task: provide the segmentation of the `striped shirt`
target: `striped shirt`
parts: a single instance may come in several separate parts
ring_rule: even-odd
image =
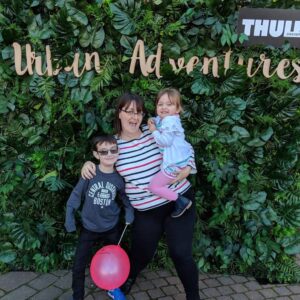
[[[116,168],[119,173],[125,180],[125,191],[133,207],[139,211],[148,210],[169,203],[169,201],[151,193],[148,189],[149,184],[153,176],[160,171],[162,162],[162,155],[152,135],[147,126],[142,126],[142,134],[140,138],[129,141],[125,141],[117,137],[117,141],[119,148],[119,157],[116,163]],[[180,182],[170,186],[171,189],[176,192],[182,194],[190,188],[190,184],[188,180],[185,179]],[[191,161],[194,166],[194,159],[192,156]]]

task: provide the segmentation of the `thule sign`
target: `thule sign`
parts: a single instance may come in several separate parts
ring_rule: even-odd
[[[260,44],[269,45],[280,47],[287,41],[293,46],[300,49],[300,10],[284,9],[265,9],[243,8],[239,11],[238,28],[238,33],[243,33],[248,36],[249,40],[244,43],[244,45],[256,45]]]

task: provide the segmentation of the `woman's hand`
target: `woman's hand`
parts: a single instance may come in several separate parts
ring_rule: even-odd
[[[81,176],[85,179],[92,179],[96,174],[96,166],[93,162],[89,161],[85,162],[81,170]]]
[[[179,172],[177,174],[176,178],[175,178],[169,183],[173,184],[179,182],[188,177],[192,169],[190,166],[188,166],[186,167]]]

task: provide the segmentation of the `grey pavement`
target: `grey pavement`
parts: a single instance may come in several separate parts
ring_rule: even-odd
[[[235,275],[199,274],[200,295],[201,299],[222,300],[244,300],[252,299],[254,300],[267,299],[288,300],[286,299],[300,300],[300,284],[273,284],[261,285],[252,277]],[[71,300],[71,272],[68,270],[61,270],[49,273],[23,272],[10,272],[0,275],[0,300],[21,300],[25,299],[40,300]],[[174,271],[158,270],[146,270],[141,273],[126,300],[146,300],[150,299],[165,300],[185,300],[182,284]],[[86,280],[86,300],[108,300],[106,293],[95,286],[92,281],[87,271]]]

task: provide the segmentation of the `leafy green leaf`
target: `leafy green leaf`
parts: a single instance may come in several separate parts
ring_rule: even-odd
[[[2,51],[1,50],[3,60],[4,60],[14,57],[14,51],[12,47],[10,46],[5,47]]]
[[[300,240],[296,241],[291,245],[290,245],[284,249],[285,253],[291,255],[295,255],[300,253],[300,241],[298,241]]]
[[[237,39],[238,39],[238,35],[237,34],[233,34],[231,37],[231,41],[233,44],[236,43]]]
[[[191,91],[195,94],[200,94],[200,95],[204,94],[208,96],[213,95],[215,92],[213,84],[208,80],[204,77],[200,77],[202,78],[197,78],[193,83],[191,87]]]
[[[91,34],[87,31],[89,30],[84,30],[84,32],[80,35],[80,39],[79,41],[81,46],[84,47],[88,47],[91,43]]]
[[[45,181],[47,178],[52,177],[57,177],[58,174],[56,170],[52,171],[48,173],[42,178],[41,177],[40,181]]]
[[[127,13],[123,11],[114,4],[112,3],[109,4],[109,5],[111,12],[113,15],[113,25],[116,30],[125,35],[130,35],[134,33],[135,31],[135,24],[134,22]]]
[[[97,49],[101,47],[103,44],[105,37],[105,33],[103,28],[104,27],[100,28],[101,29],[97,31],[93,37],[92,42],[92,46]]]
[[[11,263],[16,259],[17,255],[17,253],[15,251],[11,250],[2,250],[4,251],[0,251],[0,262],[5,263]]]
[[[71,100],[84,103],[85,104],[89,102],[93,99],[91,91],[85,88],[73,88],[71,94]]]
[[[258,138],[255,138],[253,139],[246,144],[250,147],[260,147],[264,145],[265,143],[265,142]]]
[[[232,131],[238,133],[238,135],[242,137],[242,138],[246,138],[250,137],[250,135],[248,131],[244,128],[239,126],[234,126],[232,129]]]
[[[262,191],[263,192],[255,192],[251,193],[251,195],[249,201],[244,204],[243,207],[243,208],[247,210],[252,211],[256,210],[261,207],[261,206],[265,201],[267,196],[266,192]]]
[[[204,24],[205,25],[209,26],[214,24],[217,20],[217,18],[213,17],[209,17],[205,19]]]
[[[67,9],[68,15],[74,20],[81,24],[86,26],[88,23],[88,19],[84,12],[83,12],[79,10],[74,7],[68,6]]]
[[[273,130],[270,126],[260,137],[264,142],[266,142],[270,139],[273,134]]]
[[[91,72],[85,72],[80,81],[80,85],[84,87],[89,86],[90,86],[95,74],[94,71],[89,71]]]

